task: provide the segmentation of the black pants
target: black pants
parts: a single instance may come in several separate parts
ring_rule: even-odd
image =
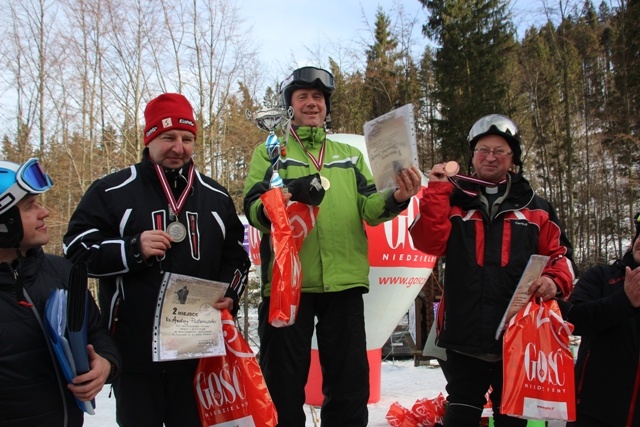
[[[447,400],[449,404],[446,410],[444,427],[477,427],[480,422],[483,408],[486,403],[485,395],[491,386],[490,399],[492,403],[494,423],[495,427],[523,427],[527,425],[527,420],[507,416],[500,414],[501,395],[503,386],[503,368],[502,361],[494,362],[489,362],[453,351],[447,349],[447,358],[445,364],[447,383],[446,390],[448,394]]]
[[[366,426],[368,422],[369,375],[364,320],[364,307],[361,289],[351,289],[346,291],[318,294],[302,294],[298,313],[295,323],[289,327],[276,328],[268,324],[269,298],[264,299],[259,308],[260,364],[266,382],[278,413],[278,427],[304,427],[306,418],[304,411],[305,394],[304,389],[307,381],[311,357],[311,348],[315,318],[317,317],[316,332],[320,362],[322,368],[324,401],[321,411],[321,425],[331,427],[347,426],[352,427]]]
[[[193,389],[193,380],[198,361],[193,359],[192,363],[178,362],[161,362],[171,364],[180,363],[180,368],[168,370],[160,373],[131,373],[123,372],[113,386],[116,398],[116,419],[120,427],[201,427],[201,423]]]

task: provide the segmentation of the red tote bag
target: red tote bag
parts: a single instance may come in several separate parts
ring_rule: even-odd
[[[222,326],[227,355],[200,359],[194,380],[194,386],[202,427],[275,427],[277,423],[277,414],[253,351],[236,328],[232,316],[227,310],[222,310]]]
[[[281,188],[275,188],[266,192],[260,197],[272,223],[271,242],[274,253],[274,258],[268,321],[273,327],[286,327],[295,323],[300,301],[302,282],[302,271],[299,256],[299,251],[305,238],[314,226],[319,208],[299,202],[289,202],[286,206]]]
[[[503,367],[504,379],[501,408],[503,414],[534,420],[555,420],[574,421],[576,417],[574,361],[569,345],[569,337],[573,330],[573,325],[563,320],[556,300],[549,300],[540,304],[532,300],[512,318],[504,335],[503,354]]]

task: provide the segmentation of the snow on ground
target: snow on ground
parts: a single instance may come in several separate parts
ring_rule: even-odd
[[[369,405],[369,427],[389,427],[385,417],[392,403],[396,401],[406,408],[411,408],[417,399],[428,398],[434,398],[441,392],[445,395],[445,381],[441,369],[436,365],[428,365],[414,366],[413,358],[405,360],[387,360],[382,362],[381,369],[381,376],[380,401]],[[96,412],[94,416],[86,415],[84,426],[91,427],[116,427],[115,414],[115,400],[113,396],[109,398],[110,387],[105,387],[96,398]],[[306,427],[312,427],[319,426],[319,408],[312,408],[306,404],[305,409],[307,416]]]

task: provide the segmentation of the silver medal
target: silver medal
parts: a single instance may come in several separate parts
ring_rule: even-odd
[[[183,241],[186,237],[187,233],[186,227],[182,223],[175,221],[168,224],[166,231],[173,239],[174,242],[179,242]]]

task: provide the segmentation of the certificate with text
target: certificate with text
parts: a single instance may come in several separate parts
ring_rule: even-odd
[[[402,107],[398,108],[364,124],[364,133],[368,156],[377,191],[392,189],[397,187],[396,179],[399,171],[418,165],[418,161],[412,104],[407,104]]]
[[[222,355],[226,354],[222,333],[221,312],[212,306],[223,298],[229,285],[226,283],[202,279],[185,275],[167,272],[164,276],[158,298],[154,322],[153,337],[153,361],[166,361],[198,358]]]
[[[528,294],[529,286],[540,277],[550,257],[542,255],[534,254],[530,258],[507,308],[496,332],[495,340],[499,340],[500,335],[505,329],[507,324],[516,313],[528,303],[532,296]]]

